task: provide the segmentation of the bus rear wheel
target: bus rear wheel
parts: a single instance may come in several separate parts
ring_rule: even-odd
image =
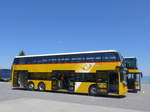
[[[34,83],[33,82],[29,82],[28,85],[28,89],[30,90],[34,90]]]
[[[42,82],[41,81],[38,85],[38,90],[40,91],[44,91],[45,89],[45,84]]]
[[[92,85],[91,87],[90,85],[89,91],[89,95],[93,96],[97,96],[98,94],[98,89],[97,85]]]

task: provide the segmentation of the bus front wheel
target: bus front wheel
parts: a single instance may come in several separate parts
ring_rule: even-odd
[[[92,85],[91,87],[90,85],[89,91],[89,95],[94,96],[98,95],[98,89],[97,85]]]

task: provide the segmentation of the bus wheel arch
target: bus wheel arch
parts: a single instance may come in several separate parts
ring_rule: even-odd
[[[97,96],[98,94],[98,86],[95,84],[93,84],[89,86],[88,93],[90,96]]]
[[[46,88],[46,86],[44,82],[39,82],[38,85],[38,90],[40,91],[44,91]]]
[[[31,80],[29,83],[28,81],[28,89],[30,90],[34,90],[35,85],[34,84]]]

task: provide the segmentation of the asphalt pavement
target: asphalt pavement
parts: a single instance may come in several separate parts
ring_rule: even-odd
[[[124,97],[118,98],[120,97],[95,97],[86,95],[76,94],[63,93],[47,92],[31,91],[19,89],[15,89],[15,90],[11,88],[11,84],[6,82],[0,82],[0,107],[2,112],[18,112],[23,111],[21,112],[29,111],[36,112],[40,112],[43,110],[44,112],[48,111],[49,112],[81,112],[85,111],[88,112],[92,111],[99,112],[107,111],[110,112],[121,111],[123,112],[146,111],[150,112],[150,84],[143,84],[142,87],[142,91],[137,93],[129,93]]]

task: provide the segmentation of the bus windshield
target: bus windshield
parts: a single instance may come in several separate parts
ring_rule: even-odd
[[[136,58],[125,58],[124,61],[126,67],[132,69],[137,69],[136,60]]]

